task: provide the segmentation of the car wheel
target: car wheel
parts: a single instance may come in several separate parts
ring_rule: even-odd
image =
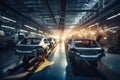
[[[73,67],[77,66],[76,65],[75,57],[74,56],[70,56],[70,62]]]
[[[22,60],[23,63],[28,63],[29,61],[29,60],[28,56],[24,56]]]

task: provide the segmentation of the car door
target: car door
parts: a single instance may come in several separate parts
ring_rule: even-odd
[[[50,45],[48,40],[45,38],[43,42],[45,44],[43,45],[47,47],[45,48],[49,48]]]

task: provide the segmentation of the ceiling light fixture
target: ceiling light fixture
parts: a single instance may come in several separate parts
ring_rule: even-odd
[[[18,31],[23,32],[29,32],[26,30],[21,29]]]
[[[1,18],[7,20],[15,23],[16,21],[12,19],[8,18],[4,16],[1,16]]]
[[[118,16],[120,16],[120,13],[117,14],[112,16],[106,19],[108,20],[112,19]]]
[[[33,32],[29,32],[34,35],[38,33]]]
[[[37,30],[37,29],[29,26],[27,25],[23,25],[26,27],[33,30]]]
[[[39,30],[40,33],[43,33],[43,31]]]
[[[9,26],[2,25],[0,26],[4,28],[15,29],[15,28]]]

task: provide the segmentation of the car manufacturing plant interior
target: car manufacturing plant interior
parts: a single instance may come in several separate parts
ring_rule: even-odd
[[[120,80],[120,0],[0,0],[0,80]]]

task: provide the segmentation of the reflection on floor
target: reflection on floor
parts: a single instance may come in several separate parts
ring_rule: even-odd
[[[47,64],[48,67],[45,68],[41,71],[39,71],[39,68],[41,70],[41,65],[38,69],[37,71],[36,69],[36,71],[31,78],[31,80],[41,80],[39,79],[44,80],[65,80],[66,73],[66,69],[67,63],[65,53],[64,43],[60,44],[59,43],[57,47],[56,48],[56,52],[53,54],[49,56],[52,56],[47,59],[50,60],[55,61],[53,62],[47,62],[42,65],[46,65],[46,63],[50,63],[49,67]]]
[[[40,66],[39,67],[35,72],[30,79],[31,80],[41,80],[39,79],[44,80],[101,80],[101,78],[97,75],[95,71],[91,70],[89,70],[89,67],[85,65],[78,65],[78,72],[79,72],[77,76],[73,74],[73,72],[70,65],[67,60],[66,57],[65,48],[64,43],[59,43],[57,47],[55,53],[49,56],[48,60],[44,61],[46,62],[44,63]]]
[[[46,58],[44,63],[40,64],[39,65],[30,78],[30,80],[101,80],[100,76],[98,76],[94,70],[90,70],[88,66],[87,66],[83,63],[77,66],[78,71],[78,75],[74,75],[70,64],[68,62],[68,58],[67,60],[65,49],[64,42],[60,43],[58,43],[57,47],[52,51],[54,52],[47,57],[49,58]],[[104,66],[105,70],[103,71],[107,70],[108,67],[109,69],[110,67],[111,71],[118,73],[116,74],[120,74],[120,68],[119,70],[120,66],[119,62],[120,60],[120,54],[109,54],[107,53],[105,57],[102,60],[102,62],[105,66]],[[14,54],[13,50],[11,50],[1,53],[1,57],[2,56],[0,60],[2,64],[0,65],[4,66],[4,64],[7,64],[11,62],[9,61],[14,62],[15,60],[15,63],[17,58]],[[36,67],[33,65],[32,67],[28,68],[28,70],[26,72],[21,70],[22,71],[18,70],[20,71],[13,73],[15,74],[7,75],[6,78],[18,78],[26,75],[30,72],[33,67]],[[12,65],[10,65],[6,68],[1,68],[2,71],[3,69],[3,71],[8,69],[9,68],[13,67],[13,65],[15,66],[15,64],[12,64]],[[18,80],[22,80],[24,79],[20,79]],[[108,75],[107,75],[108,77],[110,76]],[[1,74],[0,77],[2,76]],[[105,67],[106,66],[106,69]],[[105,73],[106,75],[106,72]]]
[[[117,74],[119,74],[120,76],[120,68],[119,70],[120,66],[120,54],[114,54],[106,53],[106,56],[102,59],[102,63],[108,67],[110,69]]]
[[[46,59],[45,58],[45,62],[38,67],[38,69],[33,73],[36,73],[42,70],[48,66],[53,65],[55,63],[51,61],[51,62]]]

